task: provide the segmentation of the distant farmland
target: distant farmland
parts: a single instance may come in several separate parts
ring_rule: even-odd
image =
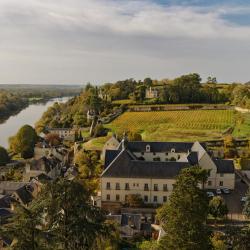
[[[180,110],[176,111],[165,111],[143,112],[126,112],[106,126],[113,131],[121,133],[128,130],[138,132],[142,134],[144,140],[159,141],[169,140],[174,141],[182,141],[205,140],[218,138],[222,136],[223,132],[229,128],[234,126],[235,115],[233,110]]]

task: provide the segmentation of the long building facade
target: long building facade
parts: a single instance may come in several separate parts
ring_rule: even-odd
[[[101,179],[101,197],[102,205],[113,203],[121,204],[126,202],[126,199],[129,194],[139,194],[145,203],[161,204],[167,201],[172,192],[176,177],[182,169],[198,165],[202,168],[209,170],[209,176],[204,188],[212,190],[219,188],[223,188],[234,189],[235,181],[234,165],[232,160],[228,160],[216,159],[211,156],[204,145],[198,142],[191,143],[173,142],[128,142],[125,138],[116,149],[110,150],[106,150],[105,155],[105,169],[102,174]]]

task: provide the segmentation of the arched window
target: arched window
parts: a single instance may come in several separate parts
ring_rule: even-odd
[[[150,152],[150,145],[146,145],[146,152]]]

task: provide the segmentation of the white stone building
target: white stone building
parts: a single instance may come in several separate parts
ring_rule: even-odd
[[[158,98],[159,97],[159,93],[158,89],[150,87],[150,88],[146,90],[146,95],[144,96],[148,99]]]
[[[209,170],[209,176],[205,186],[206,189],[226,188],[230,189],[234,189],[235,181],[234,165],[232,160],[226,160],[216,159],[210,156],[209,152],[204,148],[206,147],[198,142],[191,143],[173,142],[128,142],[124,139],[119,145],[116,150],[106,150],[105,157],[105,169],[102,174],[101,179],[101,200],[104,207],[110,204],[120,204],[125,203],[127,195],[132,194],[140,194],[145,203],[161,204],[167,201],[173,189],[176,177],[182,169],[196,165],[199,165],[201,168]]]

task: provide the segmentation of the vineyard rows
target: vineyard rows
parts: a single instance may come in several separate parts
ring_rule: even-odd
[[[224,130],[233,125],[234,119],[234,115],[232,110],[191,110],[189,111],[173,111],[139,112],[127,112],[123,114],[113,121],[109,126],[111,128],[118,131],[131,130],[143,130],[161,126],[160,127],[165,130],[175,128],[195,130],[211,130],[220,132]]]

